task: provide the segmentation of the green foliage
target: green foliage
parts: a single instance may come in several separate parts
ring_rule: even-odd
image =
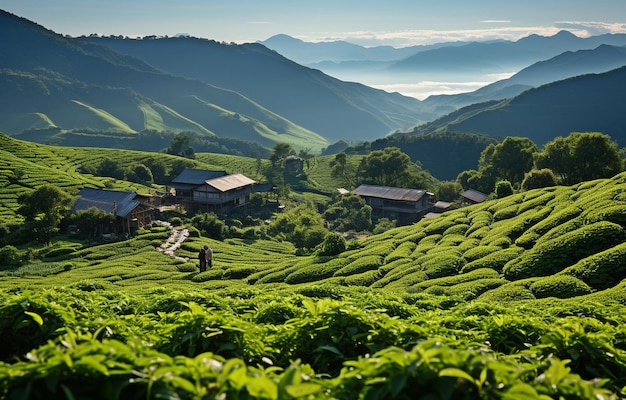
[[[7,245],[0,248],[0,269],[5,269],[17,266],[21,263],[21,257],[20,253],[16,247],[11,245]]]
[[[428,173],[422,170],[420,166],[411,162],[409,156],[396,147],[389,147],[382,150],[375,150],[362,159],[357,171],[357,179],[359,183],[406,188],[421,188],[426,187],[429,180]]]
[[[558,272],[581,259],[593,254],[607,249],[623,241],[624,235],[623,229],[618,225],[605,221],[584,226],[554,239],[539,243],[534,247],[506,264],[503,270],[506,278],[513,280],[535,276],[547,276]]]
[[[374,269],[378,269],[378,268],[382,263],[382,257],[375,255],[370,255],[358,258],[352,261],[348,264],[335,272],[334,276],[347,276],[360,273]]]
[[[580,182],[603,178],[609,178],[623,170],[622,160],[616,143],[612,142],[610,136],[596,132],[586,133],[574,132],[565,138],[558,137],[545,145],[543,150],[537,156],[536,164],[537,168],[549,168],[560,177],[563,184],[569,185]]]
[[[220,219],[216,214],[212,213],[204,213],[195,215],[191,220],[191,224],[200,231],[202,235],[215,239],[219,240],[223,240],[226,235],[226,226],[225,222]]]
[[[346,250],[346,242],[344,237],[338,234],[330,232],[325,236],[323,241],[320,245],[318,254],[322,256],[330,256],[337,255],[341,253]]]
[[[371,206],[365,204],[365,200],[360,196],[352,194],[341,195],[337,196],[334,201],[330,202],[323,214],[324,219],[329,223],[331,229],[339,231],[361,231],[368,230],[372,223],[372,210]]]
[[[554,297],[561,298],[567,298],[576,296],[580,296],[591,293],[591,288],[581,280],[572,276],[566,275],[557,275],[555,276],[545,277],[534,282],[529,288],[536,298]]]
[[[514,192],[513,188],[511,184],[512,183],[507,180],[499,180],[501,181],[497,181],[495,187],[495,191],[496,197],[500,199],[510,195],[514,193]]]
[[[553,186],[557,184],[556,176],[551,169],[547,168],[538,169],[534,168],[525,174],[521,186],[523,190],[529,190]]]
[[[597,290],[602,290],[616,285],[624,279],[626,279],[626,243],[622,243],[603,251],[589,256],[581,260],[575,264],[558,273],[573,276],[580,279],[593,288]]]

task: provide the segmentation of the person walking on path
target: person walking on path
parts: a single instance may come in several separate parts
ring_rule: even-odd
[[[208,266],[208,268],[212,268],[212,264],[213,254],[212,248],[207,245],[204,246],[205,256],[205,270]]]
[[[207,267],[207,259],[206,248],[209,247],[205,245],[204,247],[200,249],[198,256],[199,262],[199,268],[200,272],[202,272],[206,271]]]

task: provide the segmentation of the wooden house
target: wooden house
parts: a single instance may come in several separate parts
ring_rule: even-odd
[[[219,171],[186,169],[172,181],[170,185],[175,191],[176,202],[186,207],[189,212],[227,212],[248,202],[254,189],[255,181],[241,174],[228,174],[224,171]]]
[[[133,236],[138,229],[150,225],[154,220],[154,213],[155,207],[150,196],[144,195],[140,195],[134,192],[119,191],[103,189],[87,188],[82,188],[78,194],[78,198],[74,203],[71,209],[72,212],[94,208],[114,215],[114,224],[111,226],[94,227],[102,237],[109,237],[123,235]]]
[[[431,211],[434,203],[434,194],[420,189],[411,189],[381,186],[369,185],[362,184],[352,192],[364,198],[365,202],[373,208],[372,216],[378,218],[387,218],[397,221],[398,225],[403,225],[415,222]]]

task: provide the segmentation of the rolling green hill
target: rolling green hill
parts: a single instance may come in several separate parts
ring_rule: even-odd
[[[258,142],[267,147],[279,142],[290,142],[295,148],[317,151],[328,145],[328,141],[320,135],[293,122],[234,91],[220,88],[199,81],[165,73],[139,60],[115,52],[106,47],[88,43],[81,43],[50,31],[25,19],[0,11],[0,44],[0,52],[4,55],[0,60],[0,131],[15,135],[26,129],[57,127],[65,130],[85,128],[132,134],[146,129],[167,130],[175,132],[192,130],[208,136],[236,137]]]
[[[307,399],[466,398],[536,398],[617,399],[626,384],[626,231],[626,172],[609,179],[586,182],[574,186],[537,189],[459,209],[349,243],[348,250],[334,256],[298,255],[290,242],[235,239],[219,240],[191,235],[176,251],[177,259],[156,250],[170,239],[170,229],[157,225],[126,241],[88,246],[68,241],[37,249],[40,259],[15,268],[0,267],[0,331],[5,345],[0,349],[0,396],[36,398],[195,398]],[[178,157],[141,152],[36,145],[1,135],[0,212],[4,221],[13,218],[17,195],[47,182],[71,191],[85,185],[143,189],[129,183],[83,175],[77,168],[83,162],[104,157],[130,161],[154,156],[172,164]],[[206,154],[197,166],[248,169],[257,168],[254,159]],[[214,268],[198,274],[195,259],[198,249],[207,243],[214,249]],[[328,157],[317,166],[320,180]]]

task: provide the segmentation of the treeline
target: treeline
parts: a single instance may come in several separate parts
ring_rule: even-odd
[[[177,132],[148,129],[135,133],[130,133],[110,131],[103,131],[86,128],[67,130],[55,127],[51,128],[26,130],[15,136],[20,139],[45,144],[51,144],[75,147],[96,147],[159,152],[167,148],[180,136],[189,137],[189,145],[197,152],[205,152],[264,158],[268,156],[269,150],[256,142],[227,137],[210,136],[192,131]]]
[[[432,175],[441,180],[453,180],[462,171],[476,168],[481,153],[488,145],[498,143],[500,139],[491,136],[467,133],[447,132],[441,133],[424,135],[402,134],[396,134],[370,142],[348,147],[343,150],[346,154],[368,154],[373,151],[391,147],[397,147],[414,161],[419,161],[423,168],[429,171]]]

